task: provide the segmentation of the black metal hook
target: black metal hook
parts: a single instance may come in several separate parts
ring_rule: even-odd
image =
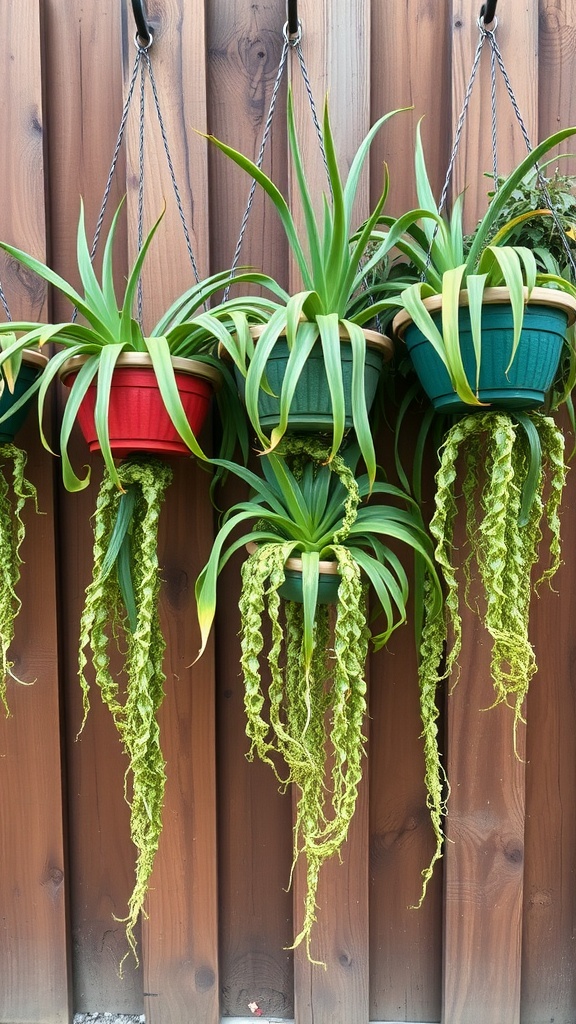
[[[297,0],[287,0],[287,30],[288,36],[296,36],[299,32],[298,8]]]
[[[133,12],[137,29],[137,41],[145,48],[151,44],[153,37],[151,27],[148,23],[145,10],[145,4],[144,0],[131,0]]]
[[[497,3],[497,0],[488,0],[485,4],[482,5],[480,13],[480,18],[485,26],[490,24],[494,21]]]

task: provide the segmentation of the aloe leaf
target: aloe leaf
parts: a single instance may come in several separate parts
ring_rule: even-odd
[[[130,486],[120,497],[115,522],[110,537],[109,544],[101,565],[100,576],[101,581],[106,579],[116,563],[122,543],[131,525],[136,497],[136,491],[134,486]]]
[[[306,177],[295,126],[292,92],[289,88],[287,106],[288,140],[292,161],[295,171],[303,212],[311,264],[311,278],[314,283],[315,290],[325,297],[328,282],[325,273],[325,262],[322,252],[322,246],[308,184]]]
[[[332,415],[332,444],[330,458],[334,457],[340,447],[344,435],[346,410],[342,371],[341,352],[341,344],[339,334],[339,322],[336,313],[325,316],[318,316],[317,319],[331,401]]]
[[[117,335],[119,316],[115,298],[113,307],[107,303],[93,268],[86,236],[84,212],[84,205],[81,199],[80,213],[77,232],[77,263],[86,301],[93,311],[93,315],[105,326],[107,335]],[[108,242],[113,242],[117,219],[116,215],[110,231]]]
[[[93,309],[76,290],[61,277],[40,261],[19,249],[4,242],[0,242],[0,248],[27,268],[35,273],[61,292],[78,310],[81,315],[98,330],[107,336],[108,332],[106,324],[97,317]],[[11,329],[18,329],[17,324],[11,324]]]
[[[303,628],[303,657],[306,679],[308,679],[312,662],[314,647],[314,624],[316,615],[319,581],[319,551],[301,551],[302,567]],[[310,707],[308,707],[308,719],[310,716]]]
[[[113,331],[117,331],[120,317],[119,307],[114,284],[113,265],[113,250],[118,220],[123,206],[125,197],[123,197],[114,215],[104,248],[102,262],[102,291],[106,307],[111,313],[111,326]]]
[[[124,342],[130,341],[131,333],[132,311],[139,279],[148,250],[165,213],[165,207],[162,212],[150,230],[144,241],[128,277],[120,318],[120,337]]]
[[[364,333],[360,327],[349,321],[343,319],[342,324],[347,329],[352,351],[352,370],[351,405],[353,422],[357,441],[365,463],[370,483],[374,483],[376,475],[376,457],[366,402],[365,385],[366,341]]]
[[[301,376],[311,352],[318,340],[319,330],[317,323],[310,323],[304,322],[299,324],[297,334],[297,342],[293,346],[288,357],[280,395],[279,422],[273,429],[270,440],[271,448],[275,447],[284,435],[288,426],[290,411],[295,392]]]
[[[178,434],[194,455],[205,462],[207,458],[199,444],[189,424],[178,389],[167,340],[163,337],[144,339],[145,346],[150,356],[158,385],[166,410]]]
[[[78,410],[89,388],[98,372],[100,363],[99,356],[95,355],[88,358],[81,367],[68,395],[62,418],[60,430],[60,452],[62,460],[62,478],[65,489],[71,492],[79,491],[88,486],[90,479],[90,467],[86,466],[86,475],[82,478],[77,475],[73,469],[68,453],[68,444],[72,430],[77,420]],[[50,380],[47,376],[39,395],[39,415],[41,423],[44,398]],[[69,353],[61,352],[51,359],[48,365],[49,370],[55,362],[54,372],[57,370],[58,356],[68,356]],[[60,359],[60,365],[66,360]]]
[[[95,428],[103,459],[111,478],[119,489],[123,491],[114,462],[110,444],[109,427],[109,407],[112,379],[118,358],[124,349],[124,345],[121,342],[105,346],[100,355],[96,388],[96,397],[94,415]]]
[[[129,629],[132,633],[136,632],[138,624],[138,616],[135,597],[132,567],[132,556],[130,538],[128,532],[124,537],[118,554],[117,563],[117,575],[118,583],[123,602],[127,613]]]
[[[443,277],[442,300],[442,333],[446,357],[446,364],[454,389],[463,401],[472,405],[482,405],[470,386],[464,368],[460,344],[459,327],[459,303],[465,266],[463,265],[446,272]]]
[[[542,450],[540,437],[535,425],[527,414],[522,412],[515,412],[514,417],[525,431],[529,446],[529,453],[528,466],[525,479],[522,486],[522,493],[519,523],[520,527],[526,527],[530,520],[533,505],[539,490],[539,484],[542,467]]]
[[[469,312],[473,347],[475,356],[476,373],[475,378],[475,389],[477,394],[480,386],[480,378],[482,354],[482,320],[483,298],[488,274],[476,274],[468,276],[466,284],[468,294]]]

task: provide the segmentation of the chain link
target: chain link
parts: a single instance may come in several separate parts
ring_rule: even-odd
[[[297,35],[291,37],[288,32],[288,22],[283,28],[284,42],[272,94],[256,165],[260,169],[262,165],[271,128],[281,81],[287,64],[288,53],[290,48],[295,49],[298,57],[312,116],[329,185],[332,193],[323,137],[301,45],[302,31],[301,21],[299,27]],[[231,265],[230,278],[232,280],[237,269],[248,222],[254,199],[257,183],[253,178],[250,189],[247,204],[242,218],[239,236]],[[231,283],[226,287],[223,297],[224,302],[228,300],[231,287]]]

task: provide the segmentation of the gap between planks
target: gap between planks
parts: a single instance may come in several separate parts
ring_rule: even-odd
[[[261,1024],[295,1024],[293,1019],[282,1018],[275,1016],[257,1016],[253,1015],[248,1017],[230,1017],[226,1016],[221,1018],[221,1024],[253,1024],[257,1021]],[[373,1021],[369,1021],[368,1024],[410,1024],[410,1022],[389,1021],[385,1022]]]

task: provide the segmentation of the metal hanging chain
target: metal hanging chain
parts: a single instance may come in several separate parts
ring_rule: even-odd
[[[12,317],[10,311],[3,289],[1,280],[0,282],[0,301],[6,314],[7,319],[10,323],[12,321]]]
[[[441,214],[444,208],[456,158],[484,43],[488,41],[491,52],[491,130],[494,184],[494,190],[498,190],[496,98],[496,61],[502,75],[510,101],[529,153],[533,149],[495,36],[498,20],[494,17],[492,28],[486,28],[481,14],[477,22],[480,35],[476,49],[471,73],[456,130],[447,172],[437,211]],[[560,237],[573,273],[576,280],[576,263],[558,215],[555,209],[544,177],[538,164],[536,162],[537,179],[544,198]],[[425,266],[420,279],[424,280],[431,262],[433,245],[438,229],[437,224],[432,235]]]
[[[116,166],[124,136],[128,115],[132,101],[139,69],[140,71],[139,159],[138,202],[138,251],[140,251],[143,241],[144,160],[145,75],[147,70],[173,190],[185,238],[189,258],[196,283],[200,280],[198,269],[191,243],[190,235],[177,182],[163,118],[152,64],[148,52],[154,40],[153,33],[149,29],[149,41],[144,45],[136,34],[135,41],[137,50],[110,168],[105,187],[90,254],[91,262],[95,257]],[[137,313],[138,321],[142,327],[142,282],[139,278],[137,298]],[[73,321],[78,313],[75,309]]]
[[[260,169],[262,165],[275,111],[278,93],[283,75],[286,68],[289,49],[294,48],[297,54],[315,128],[324,165],[329,183],[330,181],[323,137],[319,121],[301,45],[302,31],[302,26],[299,20],[297,35],[290,35],[288,20],[284,26],[283,31],[284,41],[260,148],[256,162],[256,166]],[[223,297],[223,302],[228,300],[233,278],[237,269],[247,226],[254,199],[257,183],[253,178],[250,189],[247,204],[242,218],[239,236],[234,253],[230,273],[231,282],[227,285]]]

